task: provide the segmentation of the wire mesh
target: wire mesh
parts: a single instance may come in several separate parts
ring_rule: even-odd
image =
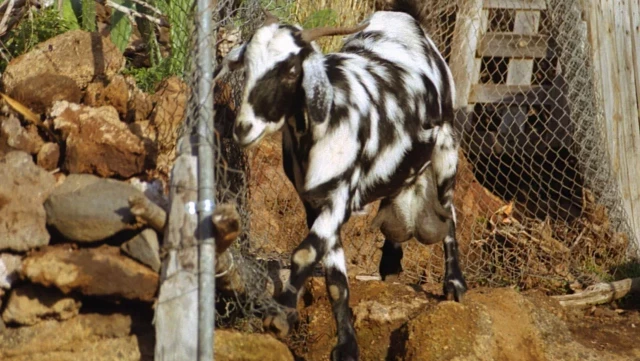
[[[602,137],[602,113],[589,59],[590,50],[578,0],[555,0],[523,2],[506,0],[462,1],[429,0],[415,3],[422,23],[454,71],[460,107],[455,122],[462,143],[455,201],[458,223],[457,233],[465,275],[470,286],[517,286],[523,289],[536,288],[555,293],[616,277],[616,268],[626,262],[635,245]],[[242,71],[227,75],[215,84],[215,154],[216,202],[236,204],[243,224],[243,233],[231,253],[247,287],[244,293],[219,294],[217,323],[252,331],[261,328],[258,316],[277,306],[269,296],[278,281],[278,270],[288,266],[290,253],[307,233],[303,206],[282,169],[280,134],[267,137],[256,149],[243,153],[234,142],[231,133],[242,90]],[[216,62],[248,37],[262,21],[261,5],[268,8],[286,22],[304,22],[299,15],[314,12],[292,1],[217,1],[215,25]],[[341,231],[350,275],[376,275],[384,236],[370,226],[378,205],[374,203],[364,215],[354,215]],[[423,246],[412,240],[405,244],[402,282],[440,284],[445,270],[442,246]],[[305,2],[305,6],[317,9],[337,8],[334,25],[354,24],[375,9],[391,9],[398,4],[392,0],[372,2]],[[192,126],[197,107],[190,99],[185,130]],[[199,76],[198,69],[188,69],[189,85]],[[334,50],[335,44],[326,43],[325,48]]]

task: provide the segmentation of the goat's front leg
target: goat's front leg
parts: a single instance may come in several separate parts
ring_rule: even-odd
[[[327,291],[330,297],[333,313],[337,324],[338,344],[332,352],[332,361],[344,360],[354,361],[358,360],[359,354],[349,304],[349,291],[344,253],[340,239],[340,229],[348,217],[347,207],[348,201],[346,186],[344,189],[338,189],[333,192],[334,197],[318,212],[317,217],[307,217],[311,224],[309,234],[294,251],[291,258],[291,271],[288,282],[276,299],[279,303],[287,308],[285,320],[281,315],[267,318],[266,322],[268,327],[275,328],[281,335],[286,334],[297,320],[297,313],[296,308],[298,297],[303,285],[312,273],[319,261],[324,260]]]
[[[333,361],[356,361],[359,357],[359,351],[357,343],[351,310],[349,306],[349,289],[347,275],[345,256],[338,234],[338,241],[328,253],[324,260],[326,284],[328,295],[329,293],[333,313],[337,327],[338,344],[332,351],[331,357]]]

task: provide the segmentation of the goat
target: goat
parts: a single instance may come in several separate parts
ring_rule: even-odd
[[[346,28],[327,27],[310,29],[280,23],[273,15],[265,11],[266,19],[249,40],[230,52],[214,72],[215,79],[230,71],[244,69],[245,81],[240,109],[234,124],[234,140],[245,149],[254,146],[267,135],[283,130],[283,169],[297,191],[305,209],[309,233],[291,254],[291,276],[276,299],[288,312],[266,317],[265,325],[285,334],[297,320],[296,306],[300,290],[320,260],[325,268],[326,285],[337,327],[338,343],[331,352],[332,360],[358,360],[359,354],[349,302],[349,291],[345,258],[339,231],[350,216],[374,201],[381,200],[380,209],[373,222],[385,236],[380,271],[383,278],[401,273],[402,250],[400,244],[415,236],[424,245],[444,241],[445,259],[444,295],[459,302],[467,289],[460,267],[455,229],[455,211],[452,203],[457,167],[458,142],[453,127],[455,89],[449,68],[432,41],[413,17],[405,13],[384,11],[376,12],[358,26]],[[320,36],[348,35],[340,52],[323,55],[314,41]]]

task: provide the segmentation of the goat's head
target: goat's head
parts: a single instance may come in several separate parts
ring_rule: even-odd
[[[230,52],[216,69],[215,79],[229,71],[244,69],[245,80],[241,106],[234,125],[234,138],[242,147],[248,147],[256,144],[265,136],[281,129],[287,117],[292,114],[301,90],[306,98],[308,116],[317,121],[324,120],[329,111],[331,90],[322,64],[322,55],[313,41],[321,36],[346,35],[365,29],[366,24],[354,27],[344,28],[324,27],[304,30],[298,26],[281,25],[279,19],[264,10],[266,17],[264,24],[258,28],[249,40]]]

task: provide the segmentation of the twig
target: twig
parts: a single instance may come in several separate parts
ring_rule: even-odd
[[[0,21],[0,35],[4,35],[7,29],[6,28],[6,24],[13,9],[15,2],[15,0],[8,0],[8,4],[6,9],[1,20]]]
[[[116,10],[121,12],[129,17],[137,17],[145,19],[159,26],[165,27],[169,27],[169,24],[163,19],[152,16],[151,15],[143,14],[127,7],[117,4],[110,0],[106,0],[106,5]]]
[[[214,228],[214,232],[216,247],[216,260],[215,264],[216,274],[216,289],[225,292],[232,292],[238,295],[244,294],[246,290],[244,282],[237,264],[233,263],[233,257],[229,250],[232,243],[236,240],[240,233],[241,227],[241,220],[234,206],[230,204],[220,204],[214,210],[211,218]]]
[[[622,280],[609,283],[599,283],[588,287],[583,291],[574,294],[558,296],[552,296],[552,298],[558,300],[561,306],[575,308],[583,308],[599,304],[609,303],[625,296],[628,294],[640,292],[640,277],[638,278],[629,278]]]
[[[139,0],[132,0],[132,2],[133,2],[147,8],[148,9],[160,16],[163,16],[162,12],[157,8],[153,6],[146,2]]]
[[[165,211],[159,206],[152,202],[145,196],[136,195],[129,198],[130,211],[158,232],[162,234],[164,232],[167,216]]]

